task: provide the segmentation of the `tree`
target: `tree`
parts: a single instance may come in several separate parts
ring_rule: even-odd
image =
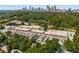
[[[42,26],[44,29],[45,32],[48,28],[48,26],[47,22],[44,22],[43,21]]]
[[[59,42],[58,44],[58,39],[53,38],[52,40],[47,39],[46,42],[42,47],[43,51],[42,49],[42,52],[50,53],[53,53],[57,51],[59,51],[60,47]]]
[[[1,25],[0,24],[0,29],[4,29],[5,27]]]
[[[4,43],[3,42],[6,38],[6,36],[1,33],[0,34],[0,43]]]
[[[5,31],[6,36],[11,37],[12,36],[12,32],[11,31],[7,31],[6,33]]]
[[[19,49],[19,44],[15,42],[12,44],[12,49]]]
[[[73,52],[74,44],[70,39],[68,39],[64,41],[64,46],[66,50]]]
[[[4,40],[6,41],[2,42],[6,45],[7,45],[9,53],[12,49],[13,39],[12,38],[8,38]]]
[[[29,53],[40,53],[41,52],[40,48],[29,48],[24,52]]]
[[[19,50],[20,50],[24,52],[26,49],[31,47],[32,41],[28,39],[24,39],[19,45]]]

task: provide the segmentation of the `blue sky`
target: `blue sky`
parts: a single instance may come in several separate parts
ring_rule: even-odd
[[[11,10],[22,9],[24,7],[30,8],[29,7],[30,5],[4,5],[0,5],[0,10]],[[75,9],[79,9],[79,5],[56,5],[57,8],[62,9],[69,9],[67,8]],[[42,7],[40,8],[45,8],[47,6],[45,5],[32,5],[31,6],[35,8]],[[52,6],[53,6],[53,5],[52,4]]]

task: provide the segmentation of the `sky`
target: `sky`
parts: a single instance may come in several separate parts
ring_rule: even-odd
[[[29,6],[31,6],[35,8],[41,7],[42,8],[46,8],[46,5],[0,5],[0,10],[14,10],[21,9],[25,7],[29,8]],[[79,5],[57,5],[55,6],[59,9],[69,9],[67,8],[75,9],[79,9]],[[49,6],[54,6],[52,5],[51,5]]]

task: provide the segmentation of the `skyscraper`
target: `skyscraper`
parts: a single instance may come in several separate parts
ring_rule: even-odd
[[[51,10],[50,6],[47,5],[46,8],[47,11],[50,11]]]
[[[53,12],[56,12],[56,5],[54,5],[53,8]]]

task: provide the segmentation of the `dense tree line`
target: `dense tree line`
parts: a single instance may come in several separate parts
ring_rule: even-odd
[[[79,13],[71,12],[45,12],[47,11],[43,12],[38,12],[30,11],[16,10],[18,11],[9,12],[2,14],[2,16],[0,18],[7,19],[5,18],[12,20],[19,20],[32,23],[37,23],[35,24],[42,25],[44,23],[45,24],[46,22],[49,26],[50,25],[54,26],[54,28],[59,28],[59,30],[61,26],[63,29],[66,28],[77,28],[79,25]]]
[[[61,46],[60,46],[58,42],[59,42],[59,40],[54,38],[51,40],[47,39],[45,42],[45,44],[38,43],[36,40],[38,39],[34,37],[36,37],[36,35],[31,39],[30,39],[27,37],[20,35],[16,34],[12,35],[11,32],[8,32],[5,34],[9,34],[7,38],[7,35],[5,39],[4,37],[5,35],[2,37],[0,37],[0,40],[2,39],[2,42],[1,40],[0,42],[4,43],[6,46],[7,44],[8,50],[10,53],[12,49],[18,49],[25,53],[25,52],[28,53],[51,53],[58,52],[62,52]],[[36,44],[37,45],[33,48],[31,47],[32,43]],[[4,39],[5,40],[3,40],[3,39]]]

